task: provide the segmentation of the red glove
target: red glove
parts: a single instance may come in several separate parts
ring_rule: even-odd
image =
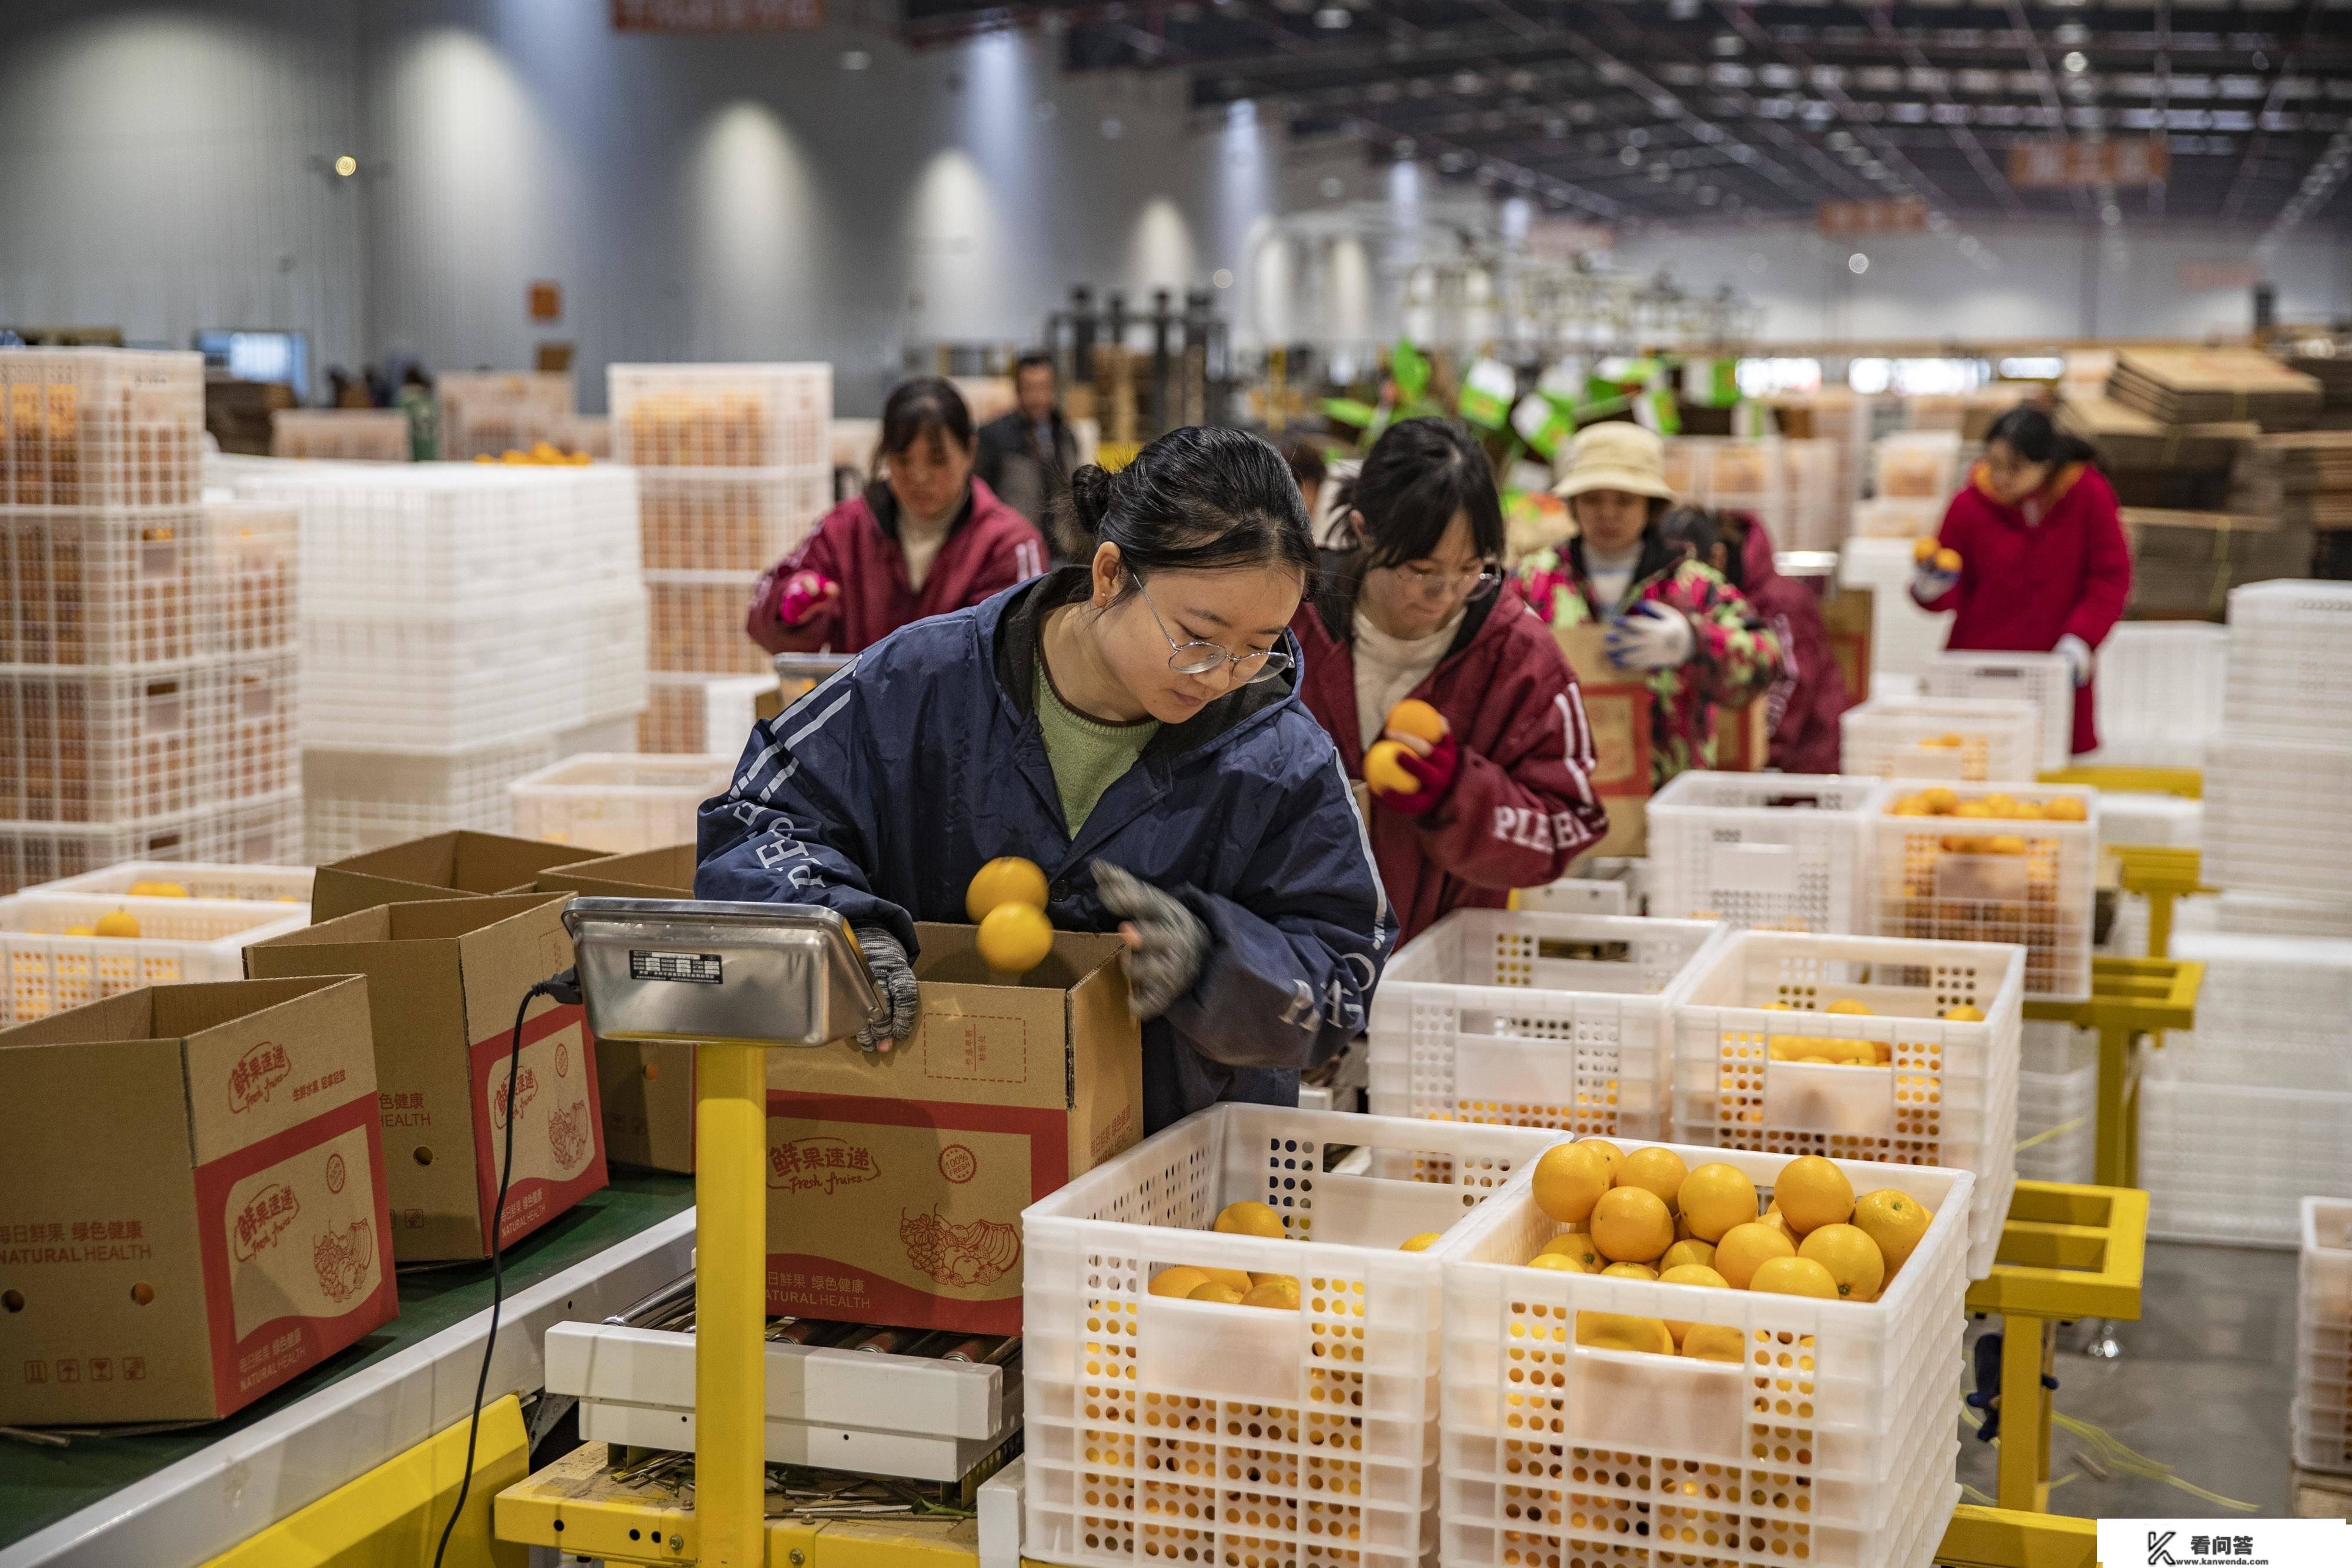
[[[1407,815],[1419,816],[1435,808],[1449,791],[1458,771],[1460,748],[1450,732],[1433,743],[1428,758],[1418,757],[1406,747],[1396,757],[1397,763],[1418,780],[1422,788],[1410,795],[1373,792],[1373,799],[1381,805]]]
[[[777,618],[786,628],[803,625],[816,612],[832,605],[838,599],[839,586],[820,573],[804,570],[793,574],[783,584],[777,600]]]

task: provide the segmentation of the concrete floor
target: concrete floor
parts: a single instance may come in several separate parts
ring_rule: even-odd
[[[2081,1333],[2062,1329],[2054,1406],[2059,1413],[2092,1424],[2205,1490],[2255,1505],[2256,1517],[2292,1513],[2288,1422],[2294,1364],[2297,1257],[2292,1252],[2154,1242],[2147,1251],[2141,1321],[2116,1328],[2125,1353],[2116,1361],[2095,1360],[2072,1351]],[[2225,1517],[2230,1513],[2159,1481],[2118,1474],[2101,1479],[2080,1464],[2075,1438],[2053,1430],[2052,1479],[2076,1475],[2051,1493],[2052,1511],[2084,1517]],[[1990,1496],[1997,1491],[1997,1451],[1963,1427],[1959,1479]],[[1991,1323],[1971,1324],[1970,1342]]]

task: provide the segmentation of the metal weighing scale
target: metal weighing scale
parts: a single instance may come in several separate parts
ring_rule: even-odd
[[[697,1331],[694,1337],[697,1519],[700,1563],[718,1568],[760,1568],[764,1560],[766,1056],[769,1051],[815,1048],[849,1038],[887,1010],[845,923],[831,911],[799,905],[593,897],[575,899],[562,918],[575,945],[577,971],[591,1029],[598,1038],[634,1042],[684,1042],[696,1047]]]

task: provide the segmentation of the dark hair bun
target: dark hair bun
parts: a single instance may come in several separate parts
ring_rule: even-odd
[[[1112,476],[1097,465],[1088,464],[1074,472],[1070,481],[1070,499],[1078,527],[1089,539],[1099,535],[1102,524],[1110,508],[1113,482]]]

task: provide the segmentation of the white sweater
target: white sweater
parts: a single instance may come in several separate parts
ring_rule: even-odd
[[[1353,617],[1355,683],[1361,739],[1367,749],[1383,735],[1386,715],[1429,674],[1457,635],[1466,610],[1466,605],[1428,637],[1409,640],[1395,638],[1379,630],[1360,609]]]

